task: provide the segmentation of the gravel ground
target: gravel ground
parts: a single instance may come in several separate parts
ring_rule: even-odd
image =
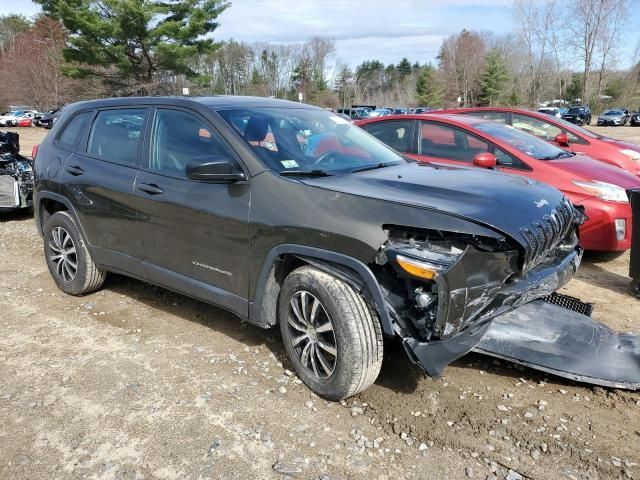
[[[227,312],[141,282],[112,274],[102,291],[83,297],[70,297],[57,290],[47,271],[32,218],[17,213],[0,217],[0,247],[5,254],[0,266],[0,431],[0,479],[69,478],[125,479],[152,478],[476,478],[481,479],[640,478],[640,393],[589,387],[476,355],[469,355],[449,367],[441,380],[428,379],[408,362],[398,344],[387,344],[382,374],[375,385],[357,397],[341,403],[329,403],[312,395],[291,372],[276,330],[266,331],[244,324]],[[596,303],[595,317],[617,329],[639,332],[640,303],[626,294],[629,254],[617,256],[588,255],[578,276],[562,292]],[[22,147],[26,154],[42,136],[42,129],[20,129]],[[606,128],[607,134],[640,142],[640,128]]]

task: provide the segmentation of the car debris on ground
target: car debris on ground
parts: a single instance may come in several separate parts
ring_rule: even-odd
[[[0,211],[7,211],[24,208],[32,207],[33,175],[33,166],[31,160],[20,155],[19,136],[16,132],[0,132]]]

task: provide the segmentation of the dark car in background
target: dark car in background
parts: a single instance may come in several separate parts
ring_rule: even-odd
[[[80,295],[101,288],[108,271],[125,274],[218,305],[263,328],[279,325],[287,353],[300,379],[316,393],[334,401],[353,395],[373,384],[380,370],[385,342],[394,337],[401,340],[410,358],[432,375],[440,376],[445,366],[477,345],[498,315],[524,308],[560,308],[535,300],[548,296],[572,278],[583,254],[577,238],[577,226],[585,218],[557,189],[535,181],[486,170],[431,166],[409,161],[360,128],[324,109],[275,99],[224,96],[209,98],[124,98],[99,100],[68,105],[35,157],[35,216],[49,270],[57,286],[66,293]],[[522,336],[507,332],[502,338],[518,342]]]
[[[570,108],[565,114],[561,115],[563,119],[570,122],[580,126],[585,125],[591,125],[592,115],[590,108],[587,106],[575,106]]]
[[[427,113],[433,110],[433,108],[429,107],[417,107],[412,109],[411,113],[418,114]]]
[[[626,125],[630,117],[628,110],[616,109],[610,109],[603,112],[602,114],[598,116],[597,123],[598,126],[622,126]]]
[[[632,126],[640,126],[640,108],[638,111],[631,113],[630,118],[629,124]]]
[[[43,114],[39,120],[37,125],[47,129],[51,129],[57,120],[60,114],[63,107],[61,107],[49,111]]]
[[[337,112],[346,115],[352,119],[357,120],[357,119],[368,118],[370,115],[371,110],[367,108],[363,107],[355,107],[357,108],[352,108],[338,109]]]

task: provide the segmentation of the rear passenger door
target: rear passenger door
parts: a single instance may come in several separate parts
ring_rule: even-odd
[[[136,181],[135,190],[142,219],[140,234],[143,244],[145,269],[153,282],[211,302],[247,315],[249,238],[248,225],[250,193],[248,181],[233,183],[215,183],[196,181],[187,178],[186,167],[188,163],[204,163],[213,157],[228,158],[241,169],[240,161],[218,131],[204,118],[191,110],[174,107],[158,107],[155,112],[149,139],[147,158]]]
[[[86,237],[93,249],[96,262],[143,278],[140,240],[130,233],[135,231],[139,220],[133,186],[141,161],[143,133],[145,129],[148,109],[143,107],[128,107],[99,110],[92,117],[90,127],[84,134],[76,151],[69,156],[63,169],[62,192],[73,204]]]

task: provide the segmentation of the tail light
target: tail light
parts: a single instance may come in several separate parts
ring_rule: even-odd
[[[34,161],[36,158],[37,152],[38,154],[39,145],[35,145],[32,149],[31,156]]]

